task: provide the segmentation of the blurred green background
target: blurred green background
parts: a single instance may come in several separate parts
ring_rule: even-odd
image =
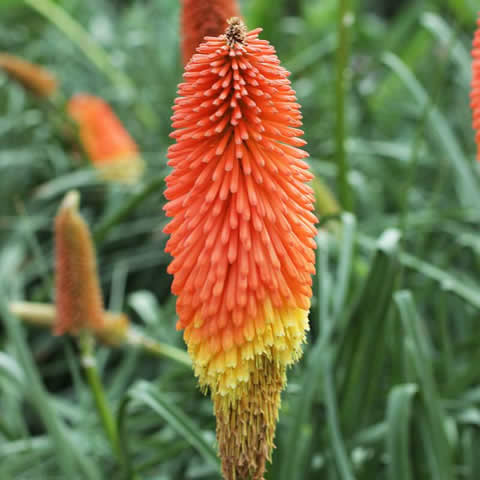
[[[478,480],[480,476],[480,232],[480,184],[469,105],[470,48],[479,6],[474,0],[355,1],[354,5],[346,101],[348,180],[354,196],[354,210],[331,219],[322,217],[309,342],[303,360],[290,372],[276,436],[277,448],[266,478],[278,480],[326,479],[331,480]],[[157,187],[119,224],[112,225],[98,243],[99,267],[107,305],[113,310],[127,312],[140,329],[157,340],[184,348],[180,333],[175,331],[175,299],[169,294],[168,257],[164,252],[162,178],[168,172],[165,155],[169,143],[171,107],[181,75],[177,0],[68,0],[56,2],[61,16],[42,15],[43,0],[0,0],[0,49],[48,67],[59,77],[65,97],[84,90],[108,99],[141,148],[148,167],[143,183],[133,187],[105,184],[71,149],[62,136],[62,120],[54,106],[33,97],[0,73],[0,480],[31,480],[124,478],[102,430],[77,359],[75,342],[21,324],[6,311],[9,300],[52,301],[52,221],[64,192],[76,187],[82,194],[82,212],[96,231],[155,179]],[[200,394],[192,371],[170,360],[150,357],[138,351],[99,347],[98,360],[109,399],[119,415],[131,465],[139,480],[219,479],[220,475],[214,453],[214,421],[210,400]],[[246,0],[240,3],[250,29],[261,25],[291,77],[304,113],[304,128],[313,172],[336,192],[335,117],[337,0]],[[88,37],[78,39],[77,23],[86,30]]]

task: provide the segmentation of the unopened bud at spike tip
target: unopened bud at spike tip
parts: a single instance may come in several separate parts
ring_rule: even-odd
[[[246,38],[247,30],[246,26],[240,18],[236,17],[232,17],[227,21],[228,25],[227,30],[226,28],[225,34],[227,41],[227,45],[231,48],[237,43],[243,44]]]

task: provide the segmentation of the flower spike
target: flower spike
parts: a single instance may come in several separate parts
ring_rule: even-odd
[[[56,92],[58,86],[57,81],[54,75],[44,68],[29,62],[19,57],[9,54],[0,52],[0,68],[4,69],[10,76],[26,88],[41,97],[48,97]]]
[[[170,235],[166,248],[174,258],[168,270],[174,277],[171,291],[177,295],[178,329],[182,329],[200,386],[211,392],[217,423],[217,437],[225,480],[261,479],[272,452],[281,393],[286,381],[286,369],[299,359],[308,326],[315,242],[314,194],[308,182],[313,178],[305,159],[308,155],[303,149],[300,108],[288,79],[289,73],[281,66],[274,49],[267,41],[258,38],[261,28],[247,32],[241,20],[232,17],[224,34],[217,37],[207,37],[185,68],[184,82],[180,84],[172,118],[174,131],[171,135],[177,142],[168,149],[169,164],[174,170],[166,179],[166,214],[173,218],[164,230]]]
[[[471,100],[471,104],[473,119],[473,127],[476,132],[477,156],[477,160],[480,161],[480,17],[477,21],[478,27],[474,36],[472,54],[473,59],[472,64]]]
[[[181,22],[182,38],[182,50],[183,64],[186,65],[206,36],[217,36],[223,33],[227,25],[227,19],[231,17],[239,16],[239,9],[235,0],[182,0]]]
[[[134,141],[111,108],[103,99],[87,94],[77,94],[70,99],[67,106],[67,112],[78,125],[79,139],[87,155],[94,166],[100,170],[105,179],[122,183],[136,183],[144,172],[144,162]]]
[[[103,302],[98,277],[94,247],[88,227],[84,220],[78,212],[79,198],[78,192],[72,191],[65,196],[55,220],[56,292],[56,306],[57,312],[54,330],[56,334],[71,333],[75,334],[84,329],[95,331],[103,331],[104,325]]]

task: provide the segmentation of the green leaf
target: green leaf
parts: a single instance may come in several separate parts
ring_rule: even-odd
[[[22,0],[0,0],[0,9],[8,8],[12,8],[22,6],[22,4],[25,2]]]
[[[340,315],[341,311],[345,304],[346,297],[348,290],[348,285],[350,273],[351,272],[352,260],[355,242],[356,222],[355,217],[349,213],[343,213],[342,216],[341,242],[336,276],[337,280],[333,301],[333,315],[336,319]]]
[[[42,382],[31,353],[25,340],[23,331],[18,321],[10,314],[3,301],[0,292],[0,316],[4,321],[9,336],[15,348],[18,359],[18,363],[22,366],[28,390],[27,397],[34,407],[54,440],[57,461],[66,478],[73,479],[85,478],[91,480],[100,479],[97,468],[90,462],[74,447],[72,439],[66,427],[62,422],[49,399]],[[79,466],[84,477],[80,477]],[[0,285],[1,292],[4,286]]]
[[[480,309],[480,286],[467,284],[448,272],[437,267],[413,255],[403,252],[399,252],[398,257],[401,264],[406,267],[421,274],[430,279],[438,283],[444,292],[450,292],[456,295],[478,309]],[[360,245],[370,250],[374,249],[375,241],[369,237],[364,235],[357,235],[357,240]]]
[[[441,16],[431,12],[427,12],[422,15],[421,20],[422,25],[435,36],[438,41],[445,47],[449,47],[449,42],[457,36],[456,32],[451,27]],[[459,39],[455,39],[453,46],[449,50],[453,61],[458,65],[462,83],[467,89],[470,85],[471,77],[471,55]]]
[[[283,453],[274,465],[276,476],[280,480],[288,480],[301,477],[303,458],[308,449],[312,433],[310,427],[312,406],[315,394],[319,384],[322,371],[322,358],[325,354],[325,348],[333,328],[331,320],[329,303],[331,282],[328,267],[328,234],[321,230],[317,236],[317,296],[319,305],[317,309],[318,315],[317,323],[320,334],[315,344],[309,351],[305,363],[304,372],[300,381],[300,388],[301,394],[296,397],[292,403],[289,426],[282,436],[281,449]]]
[[[412,369],[411,378],[417,385],[425,414],[421,416],[420,429],[423,442],[427,449],[427,459],[430,469],[433,478],[440,480],[451,480],[454,471],[453,464],[452,452],[447,429],[449,420],[443,407],[434,376],[433,367],[433,348],[429,341],[428,333],[421,317],[417,314],[412,294],[408,291],[400,291],[395,294],[395,301],[405,333],[405,338],[404,342],[407,360]]]
[[[0,351],[0,375],[2,375],[17,383],[23,389],[25,380],[22,369],[17,362],[13,358],[6,354]]]
[[[333,378],[330,355],[327,352],[323,357],[323,373],[324,383],[325,401],[327,412],[327,421],[329,442],[331,443],[336,466],[342,480],[355,480],[352,467],[348,456],[347,451],[340,428],[340,423],[338,417],[338,413],[337,402]]]
[[[382,338],[386,331],[387,316],[391,304],[393,291],[399,269],[397,258],[400,235],[398,230],[386,230],[378,241],[374,257],[371,264],[370,271],[358,298],[355,306],[349,315],[347,323],[340,346],[337,361],[337,370],[344,373],[341,382],[340,398],[342,423],[349,433],[365,425],[368,417],[368,406],[373,402],[379,387],[386,346],[384,342],[378,342],[378,338]]]
[[[49,21],[56,25],[90,60],[94,65],[108,77],[116,88],[121,89],[130,94],[133,88],[133,84],[129,78],[121,71],[116,68],[107,54],[92,38],[86,30],[62,7],[51,0],[24,0],[25,3],[42,15]]]
[[[387,422],[386,449],[388,456],[388,476],[389,480],[413,480],[411,461],[410,442],[410,437],[411,421],[413,401],[418,390],[415,384],[404,384],[402,385],[396,385],[390,392],[388,396],[387,413]]]
[[[432,107],[428,115],[427,122],[430,132],[434,136],[437,145],[441,146],[440,152],[447,155],[447,157],[451,162],[457,177],[456,187],[458,196],[463,206],[467,207],[480,204],[480,191],[478,181],[471,168],[472,162],[468,160],[462,151],[460,146],[449,124],[445,118],[436,107]],[[397,56],[392,53],[386,53],[383,57],[384,63],[399,77],[422,110],[430,102],[428,94],[405,63]]]
[[[199,427],[184,413],[175,405],[171,398],[157,390],[152,384],[144,381],[140,381],[129,390],[125,398],[119,411],[118,420],[119,430],[124,450],[127,450],[127,430],[126,419],[128,404],[132,401],[149,406],[156,414],[160,415],[165,422],[179,435],[187,441],[193,448],[199,452],[206,462],[218,468],[219,462],[215,449],[205,440]],[[128,450],[123,453],[128,456]]]

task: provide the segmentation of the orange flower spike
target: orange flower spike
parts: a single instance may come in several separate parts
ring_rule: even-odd
[[[16,56],[5,53],[0,53],[0,68],[4,69],[8,74],[26,88],[32,91],[42,97],[47,97],[53,94],[57,89],[58,84],[54,75],[47,70],[41,67]]]
[[[86,153],[94,166],[100,169],[105,179],[127,183],[135,183],[141,176],[144,169],[144,163],[137,146],[109,105],[103,99],[87,94],[77,94],[70,99],[67,106],[67,112],[78,125],[79,132],[79,139]]]
[[[206,36],[217,36],[223,33],[227,25],[227,19],[240,15],[239,9],[235,0],[182,0],[181,20],[182,40],[182,50],[183,64],[186,65]]]
[[[77,333],[83,329],[89,329],[95,331],[101,331],[104,326],[103,305],[96,264],[95,252],[89,229],[84,220],[78,212],[79,196],[78,192],[72,191],[67,194],[60,207],[55,220],[56,292],[56,304],[57,312],[54,330],[56,334]]]
[[[288,78],[289,73],[280,66],[274,49],[267,41],[258,39],[261,28],[248,32],[239,18],[232,18],[224,35],[206,38],[185,69],[184,82],[180,84],[172,118],[176,142],[168,151],[169,164],[174,170],[166,179],[166,214],[174,219],[164,229],[170,236],[166,249],[174,257],[168,272],[174,275],[172,292],[177,295],[178,329],[182,329],[201,387],[211,390],[217,422],[217,437],[225,480],[261,479],[272,451],[281,393],[286,381],[286,368],[299,359],[308,324],[315,244],[314,194],[308,183],[313,178],[304,159],[308,155],[303,149],[300,108]]]
[[[471,98],[471,104],[473,116],[473,127],[476,132],[477,158],[480,162],[480,17],[477,21],[478,28],[475,33],[473,43],[472,58],[473,56],[472,69]]]

